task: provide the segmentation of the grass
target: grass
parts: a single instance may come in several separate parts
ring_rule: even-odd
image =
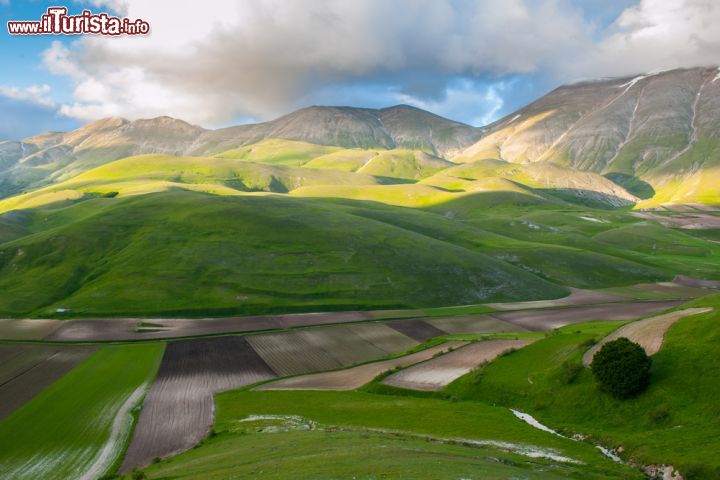
[[[218,394],[216,433],[193,450],[146,468],[149,478],[191,478],[194,474],[207,478],[225,478],[229,476],[260,475],[279,479],[292,470],[294,478],[344,478],[355,475],[361,478],[453,478],[467,475],[471,478],[505,478],[516,475],[526,478],[639,478],[636,472],[605,459],[592,446],[567,440],[538,431],[518,420],[506,409],[464,402],[452,403],[442,400],[374,395],[361,392],[290,392],[237,391]],[[531,445],[582,461],[583,466],[525,457],[511,450],[504,452],[490,446],[473,446],[463,439],[500,441]],[[259,422],[241,422],[251,415],[282,416]]]
[[[17,479],[28,478],[61,479],[73,477],[88,470],[97,461],[104,449],[109,449],[95,474],[100,477],[117,460],[129,438],[131,415],[118,424],[119,430],[112,434],[113,423],[122,406],[140,386],[151,381],[158,366],[164,345],[156,344],[103,347],[66,375],[0,423],[0,477]]]
[[[567,364],[578,364],[590,341],[601,338],[615,326],[608,323],[594,323],[595,331],[589,331],[583,326],[570,326],[509,356],[500,358],[484,368],[459,379],[448,387],[445,393],[463,399],[517,408],[530,413],[547,425],[568,433],[584,433],[610,447],[624,447],[623,457],[642,464],[661,463],[672,464],[688,478],[715,478],[720,472],[720,462],[715,454],[720,447],[720,428],[717,398],[720,393],[720,335],[717,328],[720,295],[695,300],[689,305],[714,306],[714,312],[682,319],[669,330],[662,348],[653,358],[650,388],[635,399],[620,401],[599,390],[589,370],[583,368],[570,380],[567,375]]]
[[[563,296],[566,290],[475,250],[354,214],[335,204],[271,196],[217,196],[181,191],[122,199],[94,199],[57,211],[36,212],[33,226],[35,233],[0,246],[0,312],[10,315],[50,315],[58,308],[70,308],[74,315],[223,315],[262,312],[417,307]],[[95,215],[89,205],[96,205]]]

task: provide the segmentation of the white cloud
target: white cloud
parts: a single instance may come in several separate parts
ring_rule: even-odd
[[[462,105],[478,105],[477,124],[493,118],[503,106],[501,91],[482,88],[476,93],[454,83],[459,78],[540,72],[564,83],[582,77],[621,75],[657,69],[720,63],[720,3],[716,0],[645,0],[625,10],[610,28],[601,32],[571,0],[317,0],[310,2],[279,0],[217,0],[197,8],[178,7],[177,0],[92,0],[98,8],[107,8],[151,22],[151,34],[146,37],[84,37],[69,47],[56,42],[44,54],[44,64],[54,73],[70,77],[75,86],[73,103],[61,107],[63,114],[85,120],[114,114],[131,118],[170,115],[208,126],[224,124],[238,117],[268,118],[288,111],[318,91],[327,92],[352,84],[384,82],[386,89],[405,92],[407,102],[450,114]],[[415,90],[409,79],[415,74],[435,79]]]
[[[178,8],[175,0],[125,0],[124,8],[129,18],[142,18],[151,22],[151,36],[118,38],[86,37],[70,48],[56,42],[44,55],[45,64],[54,73],[70,76],[75,82],[75,102],[62,108],[63,113],[83,120],[110,113],[130,117],[168,114],[206,125],[219,124],[241,115],[265,118],[284,112],[315,90],[380,77],[402,90],[399,77],[411,72],[428,73],[440,78],[431,97],[443,94],[446,80],[454,76],[530,72],[586,42],[581,15],[566,8],[562,0],[320,0],[312,2],[289,2],[285,0],[218,0],[206,8]],[[110,2],[98,0],[103,6]]]
[[[42,85],[31,85],[24,88],[9,86],[0,86],[0,95],[19,101],[27,102],[46,107],[52,107],[56,105],[50,95],[50,87],[44,84]]]
[[[621,75],[682,67],[720,65],[720,4],[717,0],[642,0],[638,5],[627,9],[621,14],[606,37],[577,65],[576,74],[583,76],[598,76]]]
[[[426,100],[405,94],[397,94],[396,98],[399,103],[406,103],[449,118],[463,118],[470,111],[476,112],[475,117],[468,119],[469,123],[476,126],[482,126],[487,125],[498,118],[499,113],[504,105],[504,101],[500,93],[507,87],[503,81],[489,86],[479,87],[467,80],[448,87],[443,97],[437,100]]]

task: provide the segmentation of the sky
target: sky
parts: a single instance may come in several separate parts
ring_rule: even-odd
[[[720,0],[207,0],[203,3],[178,0],[50,0],[0,0],[0,62],[0,140],[21,138],[47,130],[68,130],[99,118],[118,116],[133,119],[169,115],[209,128],[267,120],[308,105],[344,105],[378,108],[405,103],[475,126],[482,126],[514,111],[560,85],[584,79],[628,75],[666,69],[720,64]],[[36,20],[51,5],[65,5],[71,14],[87,9],[147,20],[152,27],[148,36],[10,36],[5,26],[7,20]]]

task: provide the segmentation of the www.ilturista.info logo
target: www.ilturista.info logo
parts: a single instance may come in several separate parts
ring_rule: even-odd
[[[80,15],[68,15],[67,7],[48,7],[46,14],[42,15],[39,21],[7,21],[8,32],[12,35],[43,35],[47,34],[56,35],[60,34],[71,35],[87,34],[116,36],[121,35],[144,35],[149,33],[150,29],[149,23],[141,19],[132,20],[109,15],[105,13],[94,14],[89,10],[84,10]]]

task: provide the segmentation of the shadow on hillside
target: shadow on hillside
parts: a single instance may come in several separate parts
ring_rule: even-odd
[[[614,183],[626,189],[627,191],[641,199],[648,199],[653,197],[656,193],[652,185],[634,176],[628,174],[617,172],[613,172],[603,175]]]

